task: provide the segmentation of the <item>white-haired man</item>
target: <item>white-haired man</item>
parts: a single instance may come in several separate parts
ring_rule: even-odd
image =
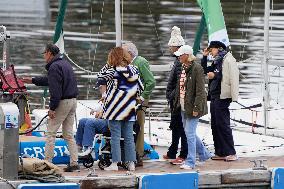
[[[138,67],[140,76],[144,86],[144,90],[140,97],[141,101],[142,102],[137,102],[143,104],[142,109],[137,111],[137,120],[140,127],[140,129],[136,142],[136,150],[139,156],[137,160],[137,162],[136,166],[143,166],[143,163],[142,158],[144,155],[144,132],[145,114],[146,108],[148,105],[150,96],[156,84],[153,74],[150,70],[149,62],[144,58],[140,56],[138,56],[138,51],[135,45],[136,44],[130,43],[132,42],[127,42],[122,45],[122,48],[126,50],[131,56],[132,60],[132,64],[137,67]]]

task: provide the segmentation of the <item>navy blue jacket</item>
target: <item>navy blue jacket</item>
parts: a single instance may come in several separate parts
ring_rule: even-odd
[[[57,54],[45,67],[48,72],[48,75],[43,77],[36,77],[32,78],[32,83],[38,86],[49,86],[50,98],[49,109],[55,111],[59,104],[60,100],[67,99],[76,98],[78,94],[78,91],[76,78],[74,73],[72,67],[68,61],[63,58],[63,55]]]
[[[208,90],[209,88],[208,95],[208,100],[218,99],[220,98],[221,90],[222,71],[222,62],[214,61],[212,62],[211,66],[208,66],[207,68],[207,56],[203,56],[202,61],[201,59],[201,64],[203,68],[204,72],[204,74],[206,74],[210,72],[214,72],[215,75],[213,79],[209,79]]]

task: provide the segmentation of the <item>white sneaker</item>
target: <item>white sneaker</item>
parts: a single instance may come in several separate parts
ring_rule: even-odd
[[[196,161],[195,165],[197,166],[201,166],[206,162],[204,161]]]
[[[118,171],[118,169],[117,162],[113,162],[109,167],[104,168],[105,171]]]
[[[78,145],[77,144],[77,148],[78,152],[82,152],[83,147]]]
[[[80,153],[78,153],[78,156],[83,157],[89,155],[93,150],[93,148],[92,147],[88,147],[86,150]]]
[[[135,163],[133,162],[129,162],[127,167],[129,171],[135,171]]]
[[[68,156],[70,156],[70,153],[66,147],[64,153],[64,154]]]
[[[182,169],[191,170],[195,169],[194,168],[188,165],[184,164],[179,167]]]

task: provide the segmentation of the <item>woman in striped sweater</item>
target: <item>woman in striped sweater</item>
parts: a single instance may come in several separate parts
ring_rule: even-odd
[[[106,84],[107,86],[106,96],[103,109],[103,118],[109,120],[109,126],[111,133],[111,142],[112,164],[104,170],[118,170],[117,163],[121,161],[121,150],[120,143],[121,133],[124,140],[124,144],[125,154],[124,161],[128,163],[128,171],[134,171],[135,169],[136,154],[133,133],[133,126],[136,119],[135,115],[135,111],[136,101],[143,88],[139,75],[138,69],[134,65],[129,65],[131,59],[129,54],[124,50],[120,47],[116,47],[110,50],[108,57],[108,64],[104,66],[98,75],[98,80],[99,84]]]

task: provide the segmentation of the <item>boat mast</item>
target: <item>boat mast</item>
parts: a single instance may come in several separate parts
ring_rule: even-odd
[[[118,47],[122,45],[121,40],[121,20],[120,5],[120,0],[115,0],[115,20],[116,36],[116,47]]]
[[[264,51],[263,66],[264,84],[263,106],[264,110],[264,133],[266,136],[266,130],[269,124],[268,120],[269,120],[268,116],[269,116],[268,108],[270,103],[269,102],[269,82],[268,73],[269,55],[269,25],[270,7],[270,0],[265,0],[265,4],[264,23]]]

